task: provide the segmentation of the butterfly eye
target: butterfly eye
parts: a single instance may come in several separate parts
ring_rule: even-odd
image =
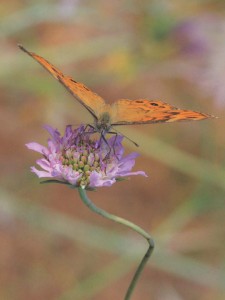
[[[153,102],[153,103],[150,104],[153,106],[158,106],[158,104]]]

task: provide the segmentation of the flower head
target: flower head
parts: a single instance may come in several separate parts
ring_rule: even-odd
[[[46,147],[34,142],[26,144],[27,148],[43,154],[42,158],[37,160],[36,162],[43,170],[39,170],[35,167],[31,167],[31,171],[35,173],[40,178],[50,178],[50,179],[68,184],[74,187],[82,187],[88,189],[104,186],[110,186],[118,180],[131,175],[146,175],[143,171],[131,172],[131,170],[135,163],[135,158],[139,155],[136,153],[132,153],[124,157],[124,149],[122,145],[123,136],[118,135],[112,137],[106,141],[93,139],[93,130],[85,131],[83,125],[76,129],[72,129],[72,126],[68,125],[63,136],[60,135],[59,131],[49,126],[45,127],[51,136]]]

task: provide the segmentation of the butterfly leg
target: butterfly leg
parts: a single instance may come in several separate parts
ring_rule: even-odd
[[[114,138],[113,145],[111,146],[109,145],[103,134],[102,133],[102,138],[103,136],[104,140],[108,146],[109,147],[109,151],[106,156],[107,156],[108,158],[111,153],[111,152],[113,148],[113,152],[115,156],[117,159],[118,161],[119,159],[115,151],[115,146],[118,134],[119,133],[112,131],[110,131],[106,133],[115,135],[115,140]]]
[[[97,133],[97,131],[94,126],[90,124],[86,124],[84,128],[81,133],[81,134],[85,135],[89,135],[92,134]],[[89,130],[90,128],[91,130],[92,131]]]
[[[86,129],[92,129],[94,134],[95,133],[97,132],[94,126],[90,124],[86,124],[83,131],[85,133],[91,133],[86,131],[88,130]]]
[[[113,149],[114,155],[118,158],[117,159],[119,158],[116,156],[115,147],[116,142],[118,134],[119,133],[115,132],[111,131],[113,132],[107,132],[110,134],[114,134],[115,135],[115,139],[114,139],[112,147]]]
[[[106,138],[105,137],[104,133],[101,133],[100,142],[99,140],[99,145],[101,145],[101,142],[104,141],[104,142],[107,146],[109,150],[104,158],[104,160],[105,160],[109,159],[111,151],[111,148]]]

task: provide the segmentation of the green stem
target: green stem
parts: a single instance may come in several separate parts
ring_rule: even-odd
[[[130,228],[138,233],[146,239],[149,245],[148,249],[146,253],[138,267],[135,273],[129,286],[126,294],[124,300],[129,300],[135,287],[140,276],[145,266],[153,251],[154,247],[154,241],[150,235],[145,231],[141,228],[135,224],[127,220],[109,213],[96,206],[92,202],[87,196],[85,189],[79,187],[78,191],[81,198],[84,204],[88,207],[94,212],[106,218],[126,226]]]

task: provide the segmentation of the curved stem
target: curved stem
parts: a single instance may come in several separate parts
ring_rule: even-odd
[[[80,187],[78,190],[82,201],[87,206],[94,212],[106,218],[126,226],[130,228],[138,233],[146,239],[149,245],[148,249],[146,253],[138,267],[135,273],[129,286],[126,294],[124,300],[129,300],[135,287],[140,276],[145,266],[153,251],[154,247],[154,241],[150,235],[144,230],[140,227],[133,223],[127,220],[109,213],[100,208],[97,207],[87,196],[85,189],[84,189]]]
[[[138,267],[135,273],[129,286],[126,294],[124,300],[129,300],[133,291],[140,276],[145,266],[145,265],[150,257],[153,251],[154,247],[154,242],[152,238],[150,239],[152,240],[148,240],[149,246],[149,247],[146,253],[141,261],[141,262]]]

